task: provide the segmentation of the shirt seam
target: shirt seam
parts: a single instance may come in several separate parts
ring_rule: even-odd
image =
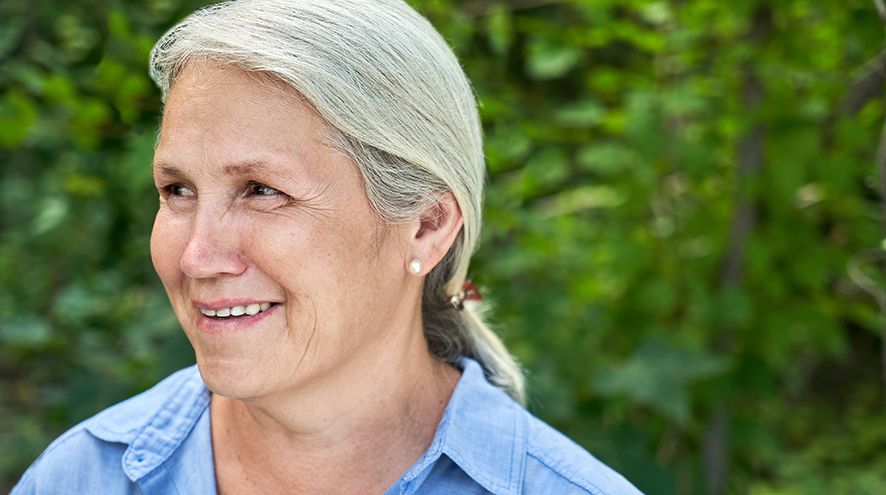
[[[517,438],[513,444],[515,449],[518,449],[516,462],[511,462],[509,480],[516,480],[516,487],[513,488],[512,492],[517,493],[522,493],[525,474],[526,460],[528,453],[528,441],[530,433],[530,429],[529,420],[527,416],[528,412],[519,405],[512,403],[512,409],[516,409],[514,412],[514,431],[515,435],[520,434],[519,443],[519,448]],[[518,472],[515,477],[513,470],[516,463]]]
[[[609,493],[603,490],[589,480],[583,479],[576,475],[573,470],[569,469],[571,466],[565,463],[557,462],[547,457],[543,458],[532,451],[527,451],[527,455],[533,458],[564,480],[574,485],[580,489],[596,495],[609,495]]]
[[[445,452],[446,438],[449,432],[448,428],[450,421],[449,417],[444,416],[438,428],[442,433],[439,443],[436,440],[432,443],[433,453],[430,449],[425,455],[429,454],[427,464],[420,470],[416,470],[410,477],[404,477],[401,481],[400,494],[404,495],[412,489],[412,484],[424,470],[433,468]],[[411,491],[415,493],[418,487]],[[429,459],[433,457],[433,461]],[[428,479],[425,476],[425,481]]]
[[[511,429],[509,433],[511,450],[507,454],[507,468],[498,463],[489,470],[479,469],[477,464],[468,462],[462,454],[462,449],[452,445],[444,438],[442,451],[469,477],[485,489],[499,495],[516,495],[522,486],[522,465],[525,461],[526,449],[529,426],[526,417],[527,411],[514,402],[509,400],[506,406],[502,409],[503,415],[511,415]],[[450,420],[460,428],[465,428],[465,418],[453,419],[459,417],[461,413],[457,407],[462,404],[456,403],[454,408],[447,412],[451,413]],[[483,370],[477,362],[472,364],[480,369],[473,370],[480,373],[479,382],[469,390],[473,391],[482,390],[484,384],[491,387],[483,374]],[[507,424],[502,417],[501,423],[497,423],[496,428],[504,430]],[[515,469],[521,471],[515,481]],[[467,372],[469,364],[465,363],[463,372]],[[480,465],[490,467],[481,461]],[[447,428],[446,433],[447,437],[450,432]]]
[[[459,455],[451,453],[446,454],[470,477],[482,482],[481,485],[485,485],[495,489],[499,493],[511,493],[507,486],[503,486],[497,482],[490,479],[480,472],[476,472],[473,474],[469,473],[460,466],[464,466],[471,465],[464,458]],[[474,468],[472,471],[476,471]]]
[[[165,461],[161,464],[167,473],[169,477],[170,483],[177,493],[180,495],[183,493],[179,488],[171,471],[168,466],[168,465]]]

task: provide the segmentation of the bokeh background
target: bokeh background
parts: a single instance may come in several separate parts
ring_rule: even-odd
[[[530,409],[621,472],[649,495],[727,493],[763,495],[886,493],[886,407],[880,369],[882,315],[875,299],[856,283],[867,278],[876,291],[883,234],[876,156],[884,115],[884,27],[871,0],[509,0],[489,1],[413,0],[452,44],[476,88],[485,127],[489,173],[485,233],[470,274],[483,290],[500,333],[529,374]],[[146,388],[194,359],[149,260],[149,234],[157,202],[149,167],[161,103],[145,69],[151,44],[175,22],[204,2],[192,0],[0,0],[0,491],[7,490],[56,435],[102,409]]]

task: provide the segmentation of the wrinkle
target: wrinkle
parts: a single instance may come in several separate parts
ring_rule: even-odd
[[[311,330],[308,334],[301,357],[299,359],[292,370],[293,375],[297,374],[307,356],[310,351],[316,358],[317,350],[317,345],[311,346],[315,336],[320,334],[317,328],[317,314],[316,307],[313,302],[314,301],[310,299],[313,318],[313,321],[310,326]],[[288,338],[298,338],[290,332]],[[317,339],[319,342],[319,337]]]

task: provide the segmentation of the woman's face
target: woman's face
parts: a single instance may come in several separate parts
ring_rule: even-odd
[[[271,82],[260,81],[237,68],[200,65],[188,67],[173,86],[168,99],[152,170],[161,200],[151,239],[152,260],[193,348],[205,382],[216,394],[238,398],[258,397],[293,387],[309,387],[370,365],[390,348],[392,328],[415,308],[417,298],[402,297],[407,290],[405,250],[398,229],[384,227],[369,203],[353,161],[327,145],[324,121],[294,94]]]

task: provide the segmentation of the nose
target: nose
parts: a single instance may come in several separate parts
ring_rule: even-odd
[[[240,232],[236,224],[222,212],[215,212],[199,207],[191,225],[191,232],[180,262],[180,267],[183,273],[189,277],[200,279],[242,274],[247,269],[247,264],[243,255],[239,249]]]

